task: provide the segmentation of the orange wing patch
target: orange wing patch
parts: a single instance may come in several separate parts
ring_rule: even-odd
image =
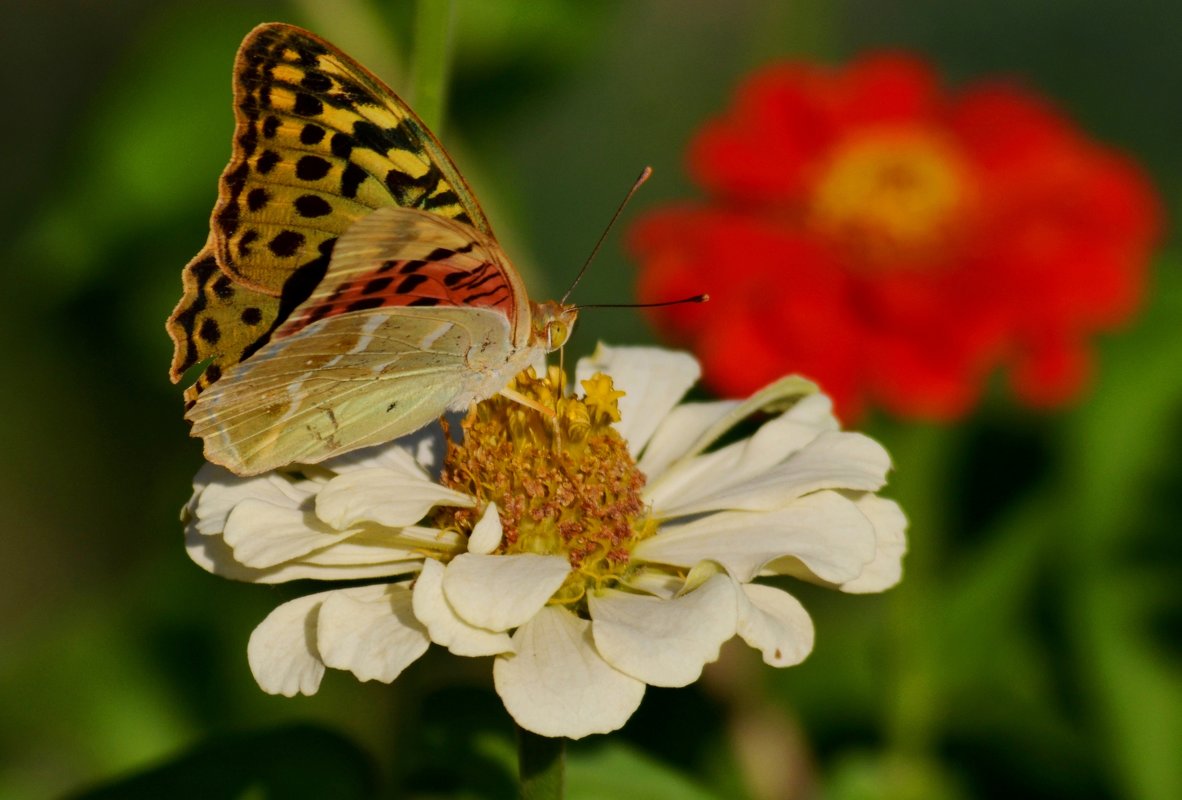
[[[426,307],[443,306],[466,306],[498,309],[508,317],[512,326],[516,320],[516,299],[501,266],[487,260],[474,265],[463,257],[477,245],[472,242],[457,249],[438,248],[422,259],[393,259],[384,261],[378,268],[339,285],[325,299],[308,301],[275,335],[275,339],[291,335],[317,321],[344,313],[398,306]]]

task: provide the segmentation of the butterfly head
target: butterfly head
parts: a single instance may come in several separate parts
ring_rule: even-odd
[[[531,340],[544,348],[547,353],[564,346],[570,335],[578,315],[578,307],[554,301],[548,301],[541,303],[531,303],[532,319]]]

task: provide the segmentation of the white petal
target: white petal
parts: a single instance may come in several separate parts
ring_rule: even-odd
[[[716,574],[695,590],[670,600],[616,591],[588,595],[593,637],[597,649],[604,659],[617,669],[651,685],[667,687],[685,686],[697,680],[705,664],[717,660],[721,645],[735,635],[737,622],[736,584],[729,575]]]
[[[261,688],[268,693],[291,697],[297,694],[311,695],[317,691],[325,670],[325,666],[316,648],[315,635],[318,613],[323,602],[336,590],[307,596],[285,603],[274,610],[252,632],[247,649],[248,661],[253,675]]]
[[[194,479],[194,487],[198,491],[189,507],[199,531],[205,534],[222,533],[228,515],[236,505],[246,499],[259,499],[284,507],[297,508],[311,496],[311,491],[304,487],[295,485],[278,473],[272,472],[249,478],[241,478],[218,466],[206,464],[198,472]]]
[[[230,579],[254,582],[263,571],[250,569],[242,565],[234,558],[232,549],[225,543],[221,536],[203,535],[191,520],[185,528],[185,549],[191,560],[210,573]]]
[[[565,609],[546,607],[517,631],[513,638],[516,654],[496,657],[493,671],[495,687],[510,714],[521,727],[543,736],[578,739],[593,733],[608,733],[621,727],[640,705],[646,684],[614,669],[596,651],[590,635],[590,624]]]
[[[629,588],[664,599],[671,599],[677,595],[680,590],[684,588],[686,582],[684,577],[672,574],[664,570],[640,567],[626,577],[626,584]]]
[[[365,526],[346,540],[329,548],[309,554],[306,560],[326,564],[364,564],[413,558],[422,558],[428,555],[449,556],[466,551],[467,537],[457,531],[443,531],[438,529],[416,526],[408,526],[397,529],[389,529],[378,526]]]
[[[529,554],[491,555],[468,553],[457,556],[447,566],[443,579],[443,587],[447,600],[458,615],[471,625],[493,631],[503,631],[519,626],[534,616],[561,586],[570,570],[570,564],[565,557]]]
[[[266,572],[254,582],[263,583],[277,583],[294,580],[302,580],[306,579],[328,581],[356,580],[380,578],[390,578],[415,572],[421,567],[421,560],[414,560],[341,567],[317,564],[309,561],[293,562]]]
[[[576,379],[581,382],[597,372],[607,373],[612,379],[614,387],[627,393],[618,401],[622,419],[614,426],[628,444],[630,452],[634,457],[640,452],[660,423],[700,376],[700,366],[694,358],[686,353],[658,348],[634,347],[611,347],[600,343],[592,357],[579,360],[576,370]]]
[[[473,529],[469,538],[468,547],[469,552],[480,554],[491,554],[501,545],[503,531],[496,503],[490,503]]]
[[[651,480],[663,474],[671,463],[684,456],[702,433],[729,413],[739,405],[738,401],[722,400],[723,401],[682,403],[669,412],[653,434],[638,462],[638,467]]]
[[[512,651],[513,646],[509,635],[504,632],[494,632],[470,625],[457,616],[443,593],[442,579],[445,569],[441,563],[433,559],[428,559],[423,564],[422,570],[415,582],[413,590],[413,608],[415,616],[427,629],[432,641],[447,648],[455,655],[471,657],[494,655]]]
[[[676,566],[692,567],[704,560],[717,561],[741,582],[749,582],[765,564],[786,555],[797,557],[823,580],[839,583],[854,579],[874,557],[875,537],[873,526],[852,501],[836,493],[825,491],[801,498],[786,508],[768,512],[723,512],[706,516],[685,524],[663,526],[657,535],[638,544],[633,553],[633,559]]]
[[[689,515],[714,510],[770,510],[784,507],[796,498],[821,489],[835,489],[875,491],[885,484],[890,458],[884,448],[873,440],[861,434],[841,432],[827,432],[819,435],[807,446],[783,462],[756,475],[749,475],[741,484],[731,485],[725,481],[718,490],[697,494],[679,492],[680,502],[653,503],[659,514],[666,517]]]
[[[770,384],[735,406],[725,415],[700,434],[684,455],[690,457],[704,451],[733,428],[757,412],[777,413],[790,409],[804,398],[820,391],[816,384],[797,375],[789,375]]]
[[[350,532],[343,533],[331,530],[309,512],[298,508],[278,506],[263,500],[249,498],[239,502],[230,513],[225,524],[224,540],[233,550],[235,558],[245,566],[262,569],[272,567],[298,558],[318,549],[330,546],[350,536]]]
[[[439,462],[438,454],[444,450],[442,431],[439,426],[432,424],[395,441],[353,451],[328,461],[322,464],[338,474],[373,467],[383,467],[415,475],[430,476]]]
[[[788,667],[802,662],[812,650],[814,639],[814,628],[808,613],[794,597],[777,588],[758,584],[743,584],[740,603],[738,633],[746,643],[762,652],[764,662],[773,667]]]
[[[786,412],[764,424],[751,436],[713,452],[680,461],[646,487],[645,497],[658,515],[680,513],[680,509],[693,506],[704,498],[724,496],[727,490],[742,491],[749,482],[762,480],[768,472],[814,442],[825,432],[836,430],[837,424],[831,412],[833,406],[827,395],[815,394],[802,399]]]
[[[330,667],[350,671],[361,681],[376,680],[389,683],[427,650],[430,640],[426,631],[413,614],[411,592],[404,584],[379,584],[339,590],[326,599],[320,609],[317,627],[317,644],[324,663]]]
[[[368,561],[362,562],[332,557],[352,545],[346,542],[310,555],[305,559],[289,562],[266,569],[251,568],[240,563],[222,537],[202,535],[191,524],[185,530],[185,546],[190,559],[211,573],[230,579],[265,584],[270,584],[302,579],[327,580],[352,580],[394,576],[418,570],[422,560],[422,553],[408,553],[403,560],[397,560],[394,553],[386,560],[375,560],[371,557]]]
[[[371,521],[390,527],[400,527],[417,523],[436,505],[471,507],[475,502],[468,496],[434,483],[425,477],[391,469],[371,467],[348,472],[331,479],[318,494],[316,500],[316,513],[325,523],[341,531],[363,521]]]
[[[896,502],[867,493],[855,501],[858,507],[874,526],[876,541],[876,550],[874,558],[864,569],[858,577],[841,585],[841,591],[853,593],[866,593],[883,591],[897,584],[902,576],[902,558],[907,548],[905,534],[907,519]]]

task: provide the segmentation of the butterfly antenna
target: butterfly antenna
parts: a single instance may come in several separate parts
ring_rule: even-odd
[[[648,180],[652,173],[652,166],[646,166],[624,198],[615,212],[570,286],[559,302],[564,305],[568,298],[579,283],[604,242],[608,234],[630,200],[639,188]]]
[[[707,302],[711,299],[708,294],[700,294],[676,300],[665,301],[646,303],[623,303],[589,304],[577,306],[580,310],[590,308],[652,308],[686,304],[698,304]]]

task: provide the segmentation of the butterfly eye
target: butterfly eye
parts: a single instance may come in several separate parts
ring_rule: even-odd
[[[569,336],[570,330],[568,326],[564,321],[556,320],[549,323],[547,327],[547,336],[550,350],[552,350],[562,346],[567,340]]]

